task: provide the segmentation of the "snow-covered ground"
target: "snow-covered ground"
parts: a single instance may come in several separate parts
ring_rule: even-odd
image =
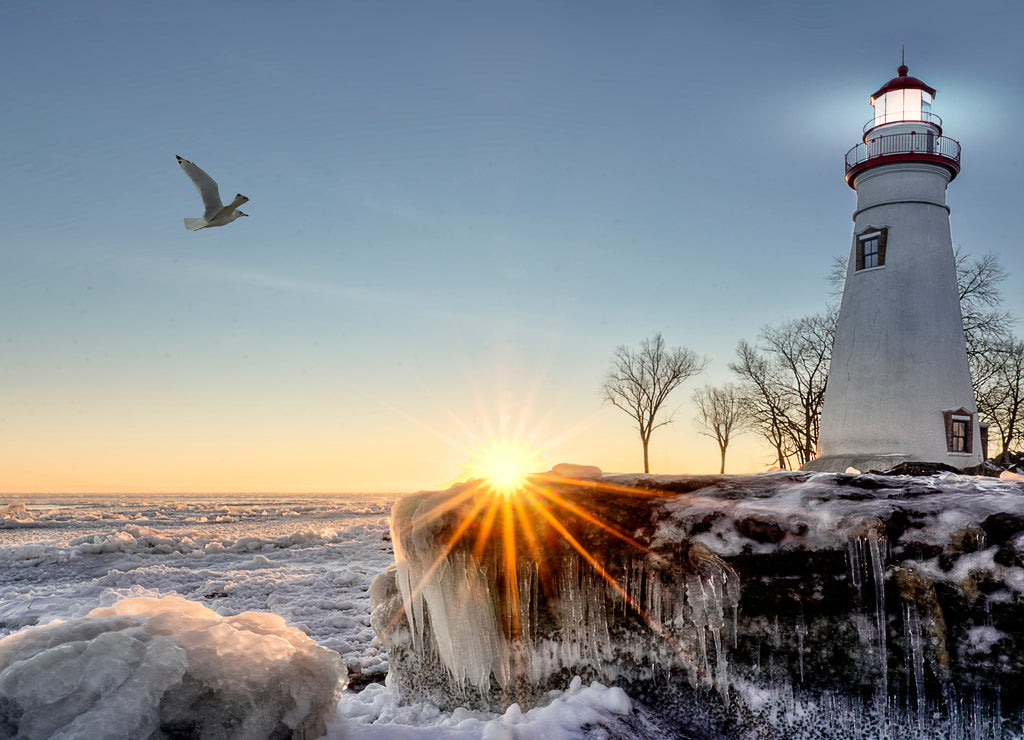
[[[277,615],[321,646],[338,653],[347,668],[350,682],[327,726],[327,738],[599,738],[630,734],[644,718],[630,717],[632,703],[620,689],[583,685],[578,679],[551,695],[550,703],[522,713],[515,704],[501,716],[465,710],[445,712],[426,704],[399,706],[384,684],[388,661],[370,626],[369,586],[374,577],[394,561],[389,532],[389,516],[394,496],[366,494],[326,495],[166,496],[0,495],[0,649],[5,637],[49,622],[101,619],[91,611],[131,598],[183,597],[227,617],[249,611]],[[225,658],[227,675],[238,675],[236,689],[242,690],[246,660]]]

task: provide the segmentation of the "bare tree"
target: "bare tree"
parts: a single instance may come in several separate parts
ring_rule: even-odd
[[[845,282],[848,269],[848,258],[844,256],[834,256],[829,272],[825,277],[830,287],[829,292],[832,297],[837,300],[841,299],[845,286]]]
[[[972,360],[990,348],[1010,338],[1013,317],[1002,309],[1001,283],[1008,277],[994,254],[988,253],[974,260],[958,246],[954,252],[960,305],[968,356]]]
[[[746,407],[736,385],[728,384],[720,387],[705,386],[694,391],[692,398],[699,414],[696,420],[700,434],[715,439],[719,446],[721,457],[720,475],[725,473],[726,452],[732,435],[742,432],[748,421]]]
[[[777,466],[783,469],[789,468],[787,461],[794,452],[789,444],[788,421],[792,402],[784,390],[785,384],[778,371],[767,358],[745,340],[740,340],[737,349],[737,361],[728,365],[741,379],[740,392],[746,415],[752,429],[766,439],[775,451]]]
[[[976,398],[979,414],[998,434],[1002,453],[1017,445],[1024,445],[1024,341],[1007,339],[1000,342],[992,343],[972,361],[972,374],[977,367],[982,381],[976,380]]]
[[[787,460],[793,454],[787,432],[791,401],[784,392],[784,383],[777,370],[753,345],[741,339],[737,347],[737,361],[728,365],[741,378],[740,391],[746,414],[751,428],[765,438],[774,450],[778,467],[784,469],[788,468]]]
[[[654,430],[671,422],[672,416],[659,420],[658,415],[671,392],[689,378],[704,371],[707,361],[687,348],[666,348],[662,335],[658,333],[652,338],[643,340],[637,351],[625,346],[618,347],[613,356],[609,372],[602,388],[605,400],[626,412],[634,419],[642,441],[645,473],[649,473],[649,441]]]
[[[729,366],[741,379],[740,392],[753,426],[774,448],[780,468],[799,467],[815,456],[821,413],[837,319],[837,310],[834,306],[821,313],[794,320],[777,327],[767,326],[762,329],[760,344],[756,348],[742,340],[737,347],[737,360]]]

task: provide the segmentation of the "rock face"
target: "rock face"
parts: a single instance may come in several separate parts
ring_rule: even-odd
[[[479,480],[441,492],[409,495],[396,502],[391,522],[397,563],[373,584],[373,626],[389,651],[389,685],[405,699],[500,710],[515,702],[528,707],[552,688],[563,688],[574,675],[620,686],[659,717],[666,732],[681,737],[825,738],[882,737],[1019,737],[1024,701],[1024,482],[953,476],[920,477],[783,472],[754,476],[673,477],[615,476],[587,479],[539,476],[515,496],[495,495]]]

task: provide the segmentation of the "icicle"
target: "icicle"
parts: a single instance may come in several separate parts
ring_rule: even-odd
[[[421,592],[414,587],[414,583],[419,583],[423,576],[411,561],[408,555],[402,546],[402,538],[399,532],[395,532],[395,521],[399,520],[395,514],[400,504],[396,503],[392,515],[391,533],[396,563],[396,582],[402,597],[403,606],[413,639],[414,649],[418,652],[423,651],[425,622],[423,613],[424,607]]]
[[[733,608],[732,615],[733,613],[733,648],[738,650],[738,610],[739,612],[738,599],[736,604]]]
[[[916,604],[911,602],[904,602],[905,637],[908,650],[907,660],[908,692],[908,706],[912,687],[916,702],[915,706],[918,725],[923,727],[925,704],[924,666],[924,645],[920,615]]]
[[[696,628],[696,634],[702,661],[704,674],[709,676],[710,668],[706,646],[706,638],[704,628],[708,623],[706,604],[700,578],[692,575],[686,581],[687,602],[690,606],[690,613],[691,619]]]
[[[870,562],[875,590],[875,611],[878,640],[878,657],[881,676],[881,688],[884,695],[888,696],[888,670],[887,635],[885,601],[885,578],[884,573],[885,541],[872,531],[867,538],[867,542],[870,554]]]
[[[645,569],[646,575],[645,579],[647,596],[646,603],[646,612],[653,623],[657,625],[663,624],[663,597],[660,579],[655,571]]]
[[[860,554],[862,541],[860,537],[855,537],[847,542],[847,552],[850,571],[851,581],[856,589],[860,592],[862,588],[862,559]]]
[[[690,547],[689,558],[697,573],[688,577],[685,584],[686,601],[690,611],[690,619],[696,629],[697,640],[702,659],[704,676],[715,686],[724,700],[728,702],[728,663],[720,633],[726,624],[725,615],[727,606],[736,610],[739,598],[737,576],[725,562],[703,545],[695,544]],[[711,633],[715,652],[715,669],[711,669],[705,629]]]
[[[802,601],[800,604],[800,610],[797,616],[797,622],[795,628],[798,644],[799,680],[801,687],[804,683],[804,640],[808,630],[805,622]]]

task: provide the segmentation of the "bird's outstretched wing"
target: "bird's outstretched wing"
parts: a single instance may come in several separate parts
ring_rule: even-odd
[[[204,218],[211,219],[223,206],[217,184],[208,174],[192,162],[176,155],[178,163],[191,180],[200,194],[204,205]]]

